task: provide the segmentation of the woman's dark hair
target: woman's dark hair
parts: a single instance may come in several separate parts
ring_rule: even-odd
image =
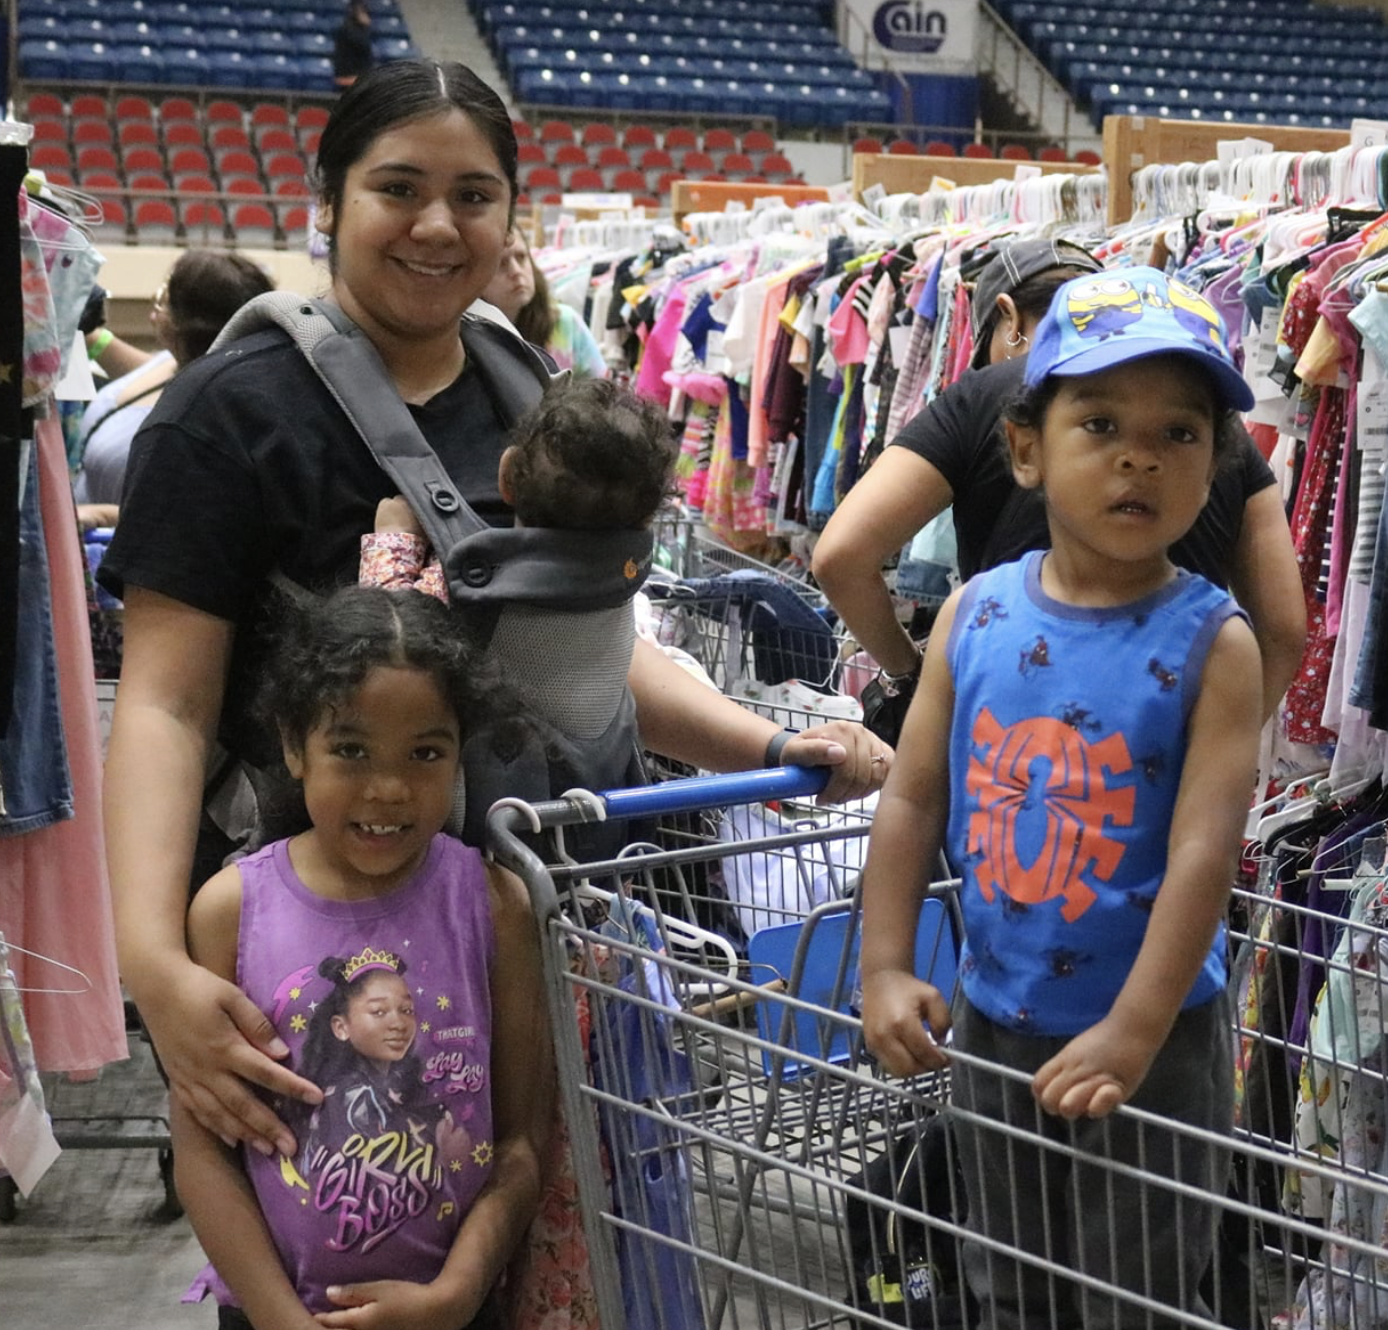
[[[517,424],[507,465],[511,504],[518,521],[527,526],[569,529],[636,528],[647,526],[668,493],[676,446],[670,421],[662,407],[605,379],[570,379],[551,388],[539,404]]]
[[[525,247],[526,259],[531,265],[534,289],[531,299],[522,307],[513,320],[515,327],[528,342],[542,348],[547,347],[558,320],[558,312],[545,276],[530,254],[529,246],[522,235],[521,242]]]
[[[1221,395],[1214,380],[1192,355],[1180,355],[1180,359],[1204,382],[1213,413],[1213,453],[1216,467],[1221,466],[1235,454],[1244,435],[1244,431],[1237,411],[1219,406]],[[1051,374],[1033,387],[1025,388],[1004,407],[1004,418],[1019,427],[1038,431],[1043,427],[1046,414],[1065,377]]]
[[[1024,280],[1016,288],[998,293],[1009,295],[1020,316],[1038,323],[1049,309],[1056,291],[1067,282],[1090,271],[1086,268],[1062,266],[1044,270]],[[972,366],[978,368],[988,365],[992,340],[999,315],[994,308],[986,313],[980,325],[980,333],[975,347]]]
[[[459,63],[421,59],[391,61],[377,66],[357,80],[336,103],[323,130],[316,159],[314,178],[318,198],[332,209],[334,220],[340,215],[347,173],[380,135],[396,126],[456,109],[466,114],[483,134],[496,155],[509,186],[511,208],[518,192],[518,149],[510,115],[498,94],[469,68]]]
[[[374,667],[417,668],[433,676],[459,717],[460,729],[466,732],[468,716],[488,686],[452,614],[438,599],[412,589],[388,590],[378,587],[348,586],[326,597],[289,605],[264,679],[260,697],[260,712],[292,748],[302,749],[310,732],[350,699]]]
[[[188,250],[176,261],[167,279],[166,294],[174,358],[182,365],[205,354],[230,318],[249,300],[274,289],[274,281],[258,265],[239,253],[209,250]]]

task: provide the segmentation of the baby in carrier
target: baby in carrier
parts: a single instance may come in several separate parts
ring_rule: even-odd
[[[483,531],[456,544],[444,565],[432,554],[420,524],[404,497],[385,499],[378,506],[375,531],[362,536],[360,581],[392,588],[416,587],[460,607],[465,631],[499,672],[535,729],[523,736],[503,717],[470,741],[462,763],[474,793],[453,823],[467,842],[479,843],[491,794],[542,788],[560,790],[550,769],[610,770],[619,784],[635,779],[634,707],[625,684],[636,639],[632,600],[649,570],[652,519],[668,491],[676,444],[664,410],[606,380],[560,380],[518,424],[499,464],[498,488],[531,543],[514,531]],[[567,544],[560,532],[582,532],[583,540]]]

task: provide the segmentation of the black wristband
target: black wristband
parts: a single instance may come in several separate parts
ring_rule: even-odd
[[[764,767],[773,768],[781,765],[781,756],[785,747],[799,732],[789,729],[784,729],[772,736],[767,745],[763,761]]]

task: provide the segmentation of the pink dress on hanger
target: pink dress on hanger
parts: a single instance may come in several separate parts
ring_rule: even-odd
[[[82,986],[73,976],[22,953],[11,952],[12,967],[24,996],[24,1007],[38,1066],[43,1071],[89,1073],[129,1055],[114,944],[114,928],[104,853],[101,808],[101,752],[83,569],[60,423],[53,417],[39,422],[35,430],[42,520],[48,555],[61,707],[73,791],[74,817],[43,829],[0,840],[0,929],[8,941],[82,971],[91,985],[84,994],[38,992]]]

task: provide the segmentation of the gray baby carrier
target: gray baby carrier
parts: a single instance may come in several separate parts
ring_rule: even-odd
[[[469,844],[483,844],[486,811],[500,797],[546,800],[576,787],[598,791],[642,782],[634,700],[626,684],[635,638],[631,601],[650,570],[653,537],[641,530],[589,531],[490,527],[468,506],[421,433],[367,336],[334,305],[278,291],[254,298],[236,314],[217,340],[217,347],[271,325],[287,331],[411,507],[442,562],[450,599],[469,637],[500,669],[509,697],[482,716],[467,716],[460,785],[451,827]],[[483,377],[508,429],[536,403],[554,378],[545,360],[516,334],[493,320],[465,315],[460,330],[469,365]]]

